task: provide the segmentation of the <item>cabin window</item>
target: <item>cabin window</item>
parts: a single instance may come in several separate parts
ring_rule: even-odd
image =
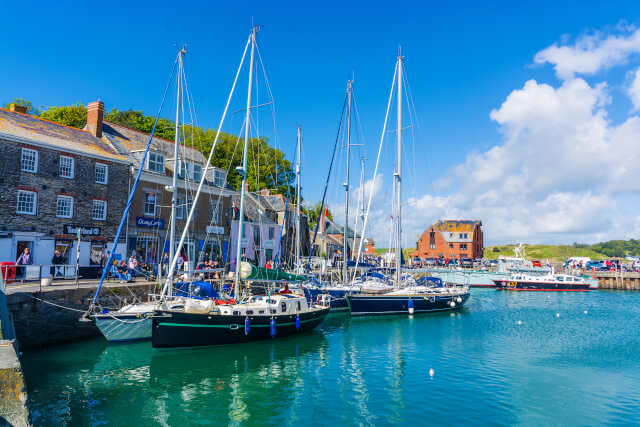
[[[233,311],[233,315],[240,315],[240,312],[236,310],[237,311]]]
[[[286,312],[287,311],[287,307],[286,302],[283,301],[281,304],[281,310],[282,312]]]
[[[254,311],[252,310],[246,310],[246,314],[249,315],[255,314],[254,313]]]
[[[301,304],[299,300],[297,303],[297,310],[300,311],[301,309]]]
[[[263,310],[259,310],[259,314],[263,314],[266,312]]]
[[[273,309],[269,310],[271,311],[271,314],[276,314],[277,310]]]

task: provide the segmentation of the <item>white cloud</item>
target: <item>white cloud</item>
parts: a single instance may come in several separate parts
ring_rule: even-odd
[[[624,33],[619,35],[606,35],[600,32],[589,35],[584,35],[578,38],[573,45],[559,45],[557,42],[537,53],[534,58],[534,62],[538,64],[548,63],[553,65],[557,75],[562,79],[571,78],[577,74],[589,75],[627,62],[629,55],[640,53],[640,29],[636,29],[632,26],[624,28],[619,25],[616,29]]]
[[[633,73],[633,79],[631,83],[627,89],[627,93],[633,105],[635,110],[640,110],[640,67]]]

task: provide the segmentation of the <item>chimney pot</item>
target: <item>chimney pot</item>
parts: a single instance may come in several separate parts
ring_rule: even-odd
[[[10,111],[25,114],[27,113],[27,107],[25,106],[13,103],[11,105],[10,103],[9,109]]]
[[[87,123],[85,129],[98,138],[102,138],[102,128],[104,112],[104,105],[102,101],[98,100],[99,101],[92,102],[87,105]]]
[[[270,194],[270,190],[268,189],[263,189],[260,191],[260,195],[265,196],[269,196]]]

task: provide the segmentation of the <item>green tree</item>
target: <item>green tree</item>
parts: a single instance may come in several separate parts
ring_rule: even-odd
[[[318,217],[320,213],[321,206],[321,202],[317,202],[317,203],[310,206],[303,205],[301,208],[302,212],[307,216],[310,228],[314,228],[316,226]],[[333,220],[333,216],[330,210],[327,208],[328,213],[327,217],[331,220]]]
[[[80,129],[85,128],[87,117],[87,107],[80,103],[68,106],[51,106],[39,112],[40,117],[48,120],[68,126]]]
[[[12,103],[13,104],[14,104],[22,106],[27,107],[27,109],[26,114],[33,115],[37,115],[38,111],[34,108],[31,102],[22,98],[14,98],[13,100],[9,102],[4,104],[3,107],[8,109]]]

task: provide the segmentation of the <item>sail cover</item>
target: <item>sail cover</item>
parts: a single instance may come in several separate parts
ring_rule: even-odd
[[[268,269],[255,266],[247,262],[241,262],[239,275],[242,280],[271,280],[295,282],[301,282],[306,280],[305,276],[298,275],[287,273],[281,270],[275,269]]]

